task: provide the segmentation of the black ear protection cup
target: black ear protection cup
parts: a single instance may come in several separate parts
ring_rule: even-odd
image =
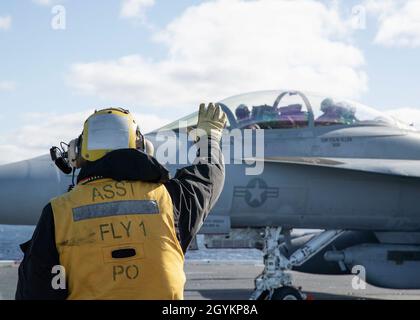
[[[82,158],[81,152],[82,148],[83,137],[83,133],[78,137],[76,146],[77,146],[76,154],[78,158]]]
[[[136,133],[140,148],[143,151],[145,151],[146,147],[145,143],[145,139],[143,135],[141,133],[139,127],[137,127]]]

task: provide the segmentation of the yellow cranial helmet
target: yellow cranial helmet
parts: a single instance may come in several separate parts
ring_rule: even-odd
[[[82,158],[88,161],[95,161],[100,159],[113,150],[131,148],[136,149],[138,140],[142,138],[137,124],[134,118],[130,112],[121,108],[108,108],[94,112],[85,122],[81,142],[81,154]]]

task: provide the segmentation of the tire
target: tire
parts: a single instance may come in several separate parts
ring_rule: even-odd
[[[292,287],[280,287],[282,288],[275,289],[271,297],[271,300],[303,300],[302,296],[299,290],[296,289]]]
[[[261,295],[256,299],[259,300],[268,300],[269,296],[269,291],[267,290],[261,293]]]

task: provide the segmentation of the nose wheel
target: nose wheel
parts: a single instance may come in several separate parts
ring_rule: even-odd
[[[287,287],[282,287],[274,290],[271,296],[271,300],[304,300],[304,296],[299,289],[297,289],[293,287],[289,287],[285,286]]]
[[[306,299],[306,295],[303,294],[299,289],[292,287],[288,286],[284,286],[273,290],[271,293],[267,290],[262,293],[258,300],[289,300],[293,301],[304,300]]]
[[[288,258],[283,255],[280,250],[280,243],[282,239],[281,234],[282,228],[277,228],[267,227],[265,231],[264,242],[264,270],[262,274],[255,279],[255,290],[251,296],[250,300],[306,300],[306,295],[292,285],[292,276],[287,272],[296,266],[300,266],[316,254],[342,234],[343,230],[330,230],[324,231],[310,239],[305,245],[296,251]]]

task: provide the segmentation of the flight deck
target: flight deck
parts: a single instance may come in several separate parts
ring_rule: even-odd
[[[187,260],[185,266],[187,281],[185,292],[185,299],[190,300],[247,300],[252,293],[254,278],[263,270],[263,265],[257,261],[247,260],[225,261]],[[352,290],[352,276],[326,276],[314,275],[292,272],[296,285],[303,287],[303,292],[307,294],[310,299],[321,300],[378,299],[416,300],[420,298],[420,290],[397,290],[383,289],[367,285],[365,290]],[[0,262],[0,299],[13,299],[17,281],[18,264]]]

